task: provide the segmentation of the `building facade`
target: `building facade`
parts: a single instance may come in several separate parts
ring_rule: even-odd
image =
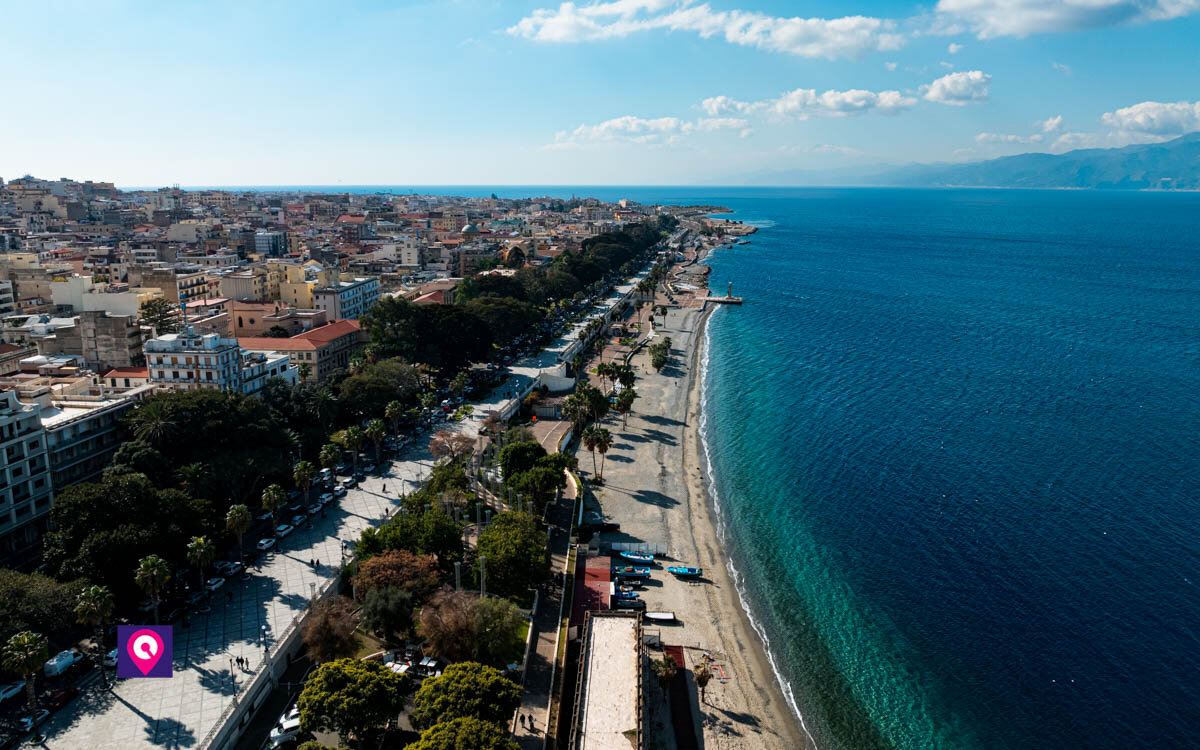
[[[331,286],[319,288],[314,291],[314,309],[326,310],[327,318],[331,320],[344,319],[357,319],[377,302],[380,296],[379,280],[375,278],[357,278],[352,281],[339,282]]]
[[[18,567],[32,557],[34,548],[45,529],[45,518],[52,502],[52,488],[47,455],[46,438],[37,406],[20,403],[14,390],[0,392],[0,464],[0,565]]]

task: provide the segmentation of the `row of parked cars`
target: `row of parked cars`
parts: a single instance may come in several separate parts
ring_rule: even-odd
[[[60,652],[46,661],[43,666],[43,672],[48,681],[51,681],[49,689],[45,690],[38,700],[38,711],[31,717],[27,712],[16,720],[17,727],[22,733],[26,733],[47,720],[53,712],[62,708],[80,694],[78,688],[67,683],[67,678],[72,678],[82,670],[92,667],[80,651],[73,649]],[[27,684],[25,680],[17,680],[0,686],[0,704],[20,702],[27,691]],[[105,667],[115,667],[116,661],[115,649],[104,658]]]

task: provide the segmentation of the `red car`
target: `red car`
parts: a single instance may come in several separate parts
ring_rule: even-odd
[[[51,694],[47,702],[47,706],[53,710],[57,710],[63,707],[77,696],[79,692],[77,688],[73,687],[60,689]]]

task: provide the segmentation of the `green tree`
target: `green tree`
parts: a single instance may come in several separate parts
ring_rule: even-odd
[[[669,654],[664,654],[661,658],[651,659],[651,669],[664,692],[668,692],[671,681],[677,673],[677,665],[673,657]]]
[[[398,433],[400,426],[400,420],[404,417],[406,409],[403,403],[397,400],[392,400],[386,405],[384,413],[385,418],[391,423],[393,433]]]
[[[519,750],[520,746],[497,724],[472,717],[462,717],[436,724],[423,732],[417,742],[407,746],[406,750]]]
[[[95,651],[94,657],[96,665],[101,674],[103,685],[107,687],[107,676],[103,667],[103,660],[105,655],[104,632],[104,625],[111,620],[115,604],[113,594],[104,586],[91,586],[80,592],[74,611],[78,623],[93,628],[94,647]]]
[[[470,375],[465,371],[461,371],[450,381],[449,386],[450,390],[456,395],[461,396],[470,384]]]
[[[377,661],[346,658],[321,664],[307,681],[298,701],[301,729],[306,732],[335,731],[344,738],[352,738],[360,743],[364,742],[371,731],[382,727],[399,716],[412,689],[406,677],[395,673]]]
[[[499,453],[499,461],[503,477],[507,481],[517,475],[534,467],[539,459],[547,455],[545,449],[537,442],[532,440],[507,444]]]
[[[278,524],[277,513],[278,509],[284,505],[287,498],[286,491],[278,484],[271,484],[263,490],[261,500],[263,509],[271,514],[272,520],[272,529],[277,528]]]
[[[310,492],[313,481],[317,475],[317,469],[312,463],[306,460],[301,460],[294,465],[293,470],[293,479],[296,485],[303,493],[305,510],[308,511],[310,504]]]
[[[353,470],[356,475],[360,450],[366,437],[364,431],[356,425],[352,425],[343,432],[343,443],[352,453]]]
[[[322,663],[351,656],[356,652],[359,645],[359,639],[356,629],[350,600],[345,597],[337,596],[321,600],[314,605],[304,627],[302,635],[309,658],[318,663]]]
[[[411,594],[396,587],[375,587],[367,592],[360,614],[360,621],[363,627],[391,643],[411,630],[413,613],[413,599]]]
[[[493,666],[500,667],[519,659],[524,646],[522,634],[525,619],[515,603],[500,597],[490,596],[474,600],[471,608],[472,620],[472,659]]]
[[[323,446],[319,453],[318,459],[322,468],[327,469],[332,473],[339,462],[341,458],[341,449],[338,445],[330,443]]]
[[[593,463],[593,473],[599,477],[599,469],[596,458],[596,450],[600,442],[601,436],[603,429],[598,425],[591,425],[582,432],[581,439],[584,447],[592,453]]]
[[[164,589],[171,576],[170,568],[166,561],[157,555],[152,554],[140,559],[134,575],[136,584],[150,599],[153,609],[155,625],[159,624],[159,607]]]
[[[600,471],[600,479],[603,480],[604,459],[613,442],[611,432],[604,428],[600,428],[595,436],[595,448],[601,454]]]
[[[436,556],[441,567],[448,568],[463,557],[462,527],[436,503],[427,511],[420,507],[427,501],[420,493],[409,495],[409,511],[391,519],[380,527],[369,527],[362,532],[358,549],[360,555],[370,556],[388,549],[408,550],[417,554],[430,554]]]
[[[572,422],[576,430],[580,429],[591,417],[591,405],[586,395],[581,392],[577,392],[567,396],[561,408],[562,414],[565,418]]]
[[[130,414],[127,421],[134,436],[138,439],[153,445],[164,444],[175,438],[180,427],[170,403],[163,399],[148,399],[137,405]]]
[[[239,561],[245,561],[244,548],[244,536],[253,523],[253,516],[249,508],[243,504],[238,504],[230,507],[225,516],[225,525],[227,530],[237,538],[239,553]]]
[[[143,323],[152,327],[157,335],[176,333],[181,329],[181,312],[177,305],[169,300],[159,297],[147,301],[140,307],[140,316]]]
[[[540,514],[548,503],[554,498],[556,490],[566,487],[566,478],[561,468],[544,464],[539,464],[513,477],[509,483],[513,487],[519,492],[533,500],[536,510]]]
[[[519,594],[549,577],[548,537],[531,515],[519,512],[503,512],[494,517],[492,521],[479,535],[476,550],[478,556],[486,556],[486,575],[489,590],[509,595]]]
[[[48,658],[48,643],[43,635],[29,631],[23,631],[12,636],[5,644],[0,654],[0,661],[6,671],[22,676],[26,684],[26,688],[29,716],[34,717],[37,713],[36,674]],[[35,741],[41,736],[35,727]]]
[[[424,729],[459,718],[474,718],[500,726],[505,724],[520,703],[521,689],[517,684],[506,678],[498,669],[474,662],[462,662],[448,666],[441,676],[426,679],[417,692],[410,718],[414,727]]]
[[[300,381],[308,381],[311,375],[312,369],[311,365],[306,362],[301,362],[298,367],[298,377]]]
[[[626,387],[617,397],[616,404],[616,408],[623,418],[623,426],[627,425],[628,414],[632,411],[634,401],[637,399],[638,395],[634,389]]]
[[[387,430],[385,422],[381,419],[373,419],[367,425],[364,431],[365,436],[374,444],[377,464],[382,463],[382,447],[383,441],[387,435]]]
[[[693,674],[695,681],[700,692],[701,701],[706,702],[706,687],[712,678],[712,673],[710,665],[705,661],[694,665]]]
[[[191,539],[187,546],[187,558],[189,563],[197,568],[200,583],[198,591],[205,592],[205,569],[213,562],[215,555],[215,545],[205,536],[196,536]]]

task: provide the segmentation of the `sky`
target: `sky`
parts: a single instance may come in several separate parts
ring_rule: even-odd
[[[937,0],[925,4],[855,0],[806,2],[653,0],[377,2],[162,2],[0,0],[0,96],[0,176],[111,180],[120,186],[201,185],[602,185],[734,184],[769,171],[860,168],[866,165],[972,161],[1016,153],[1153,142],[1200,129],[1200,0]]]

